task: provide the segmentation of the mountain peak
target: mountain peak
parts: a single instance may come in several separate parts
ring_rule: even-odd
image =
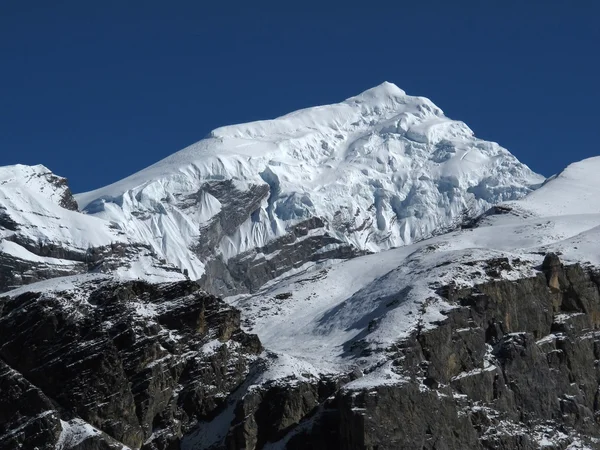
[[[448,118],[429,99],[407,95],[394,84],[385,82],[354,97],[335,104],[302,109],[274,119],[222,127],[214,130],[209,137],[118,183],[77,197],[79,204],[88,212],[130,229],[142,241],[147,236],[161,236],[151,241],[153,250],[162,257],[187,270],[192,277],[200,278],[219,257],[225,262],[290,235],[301,223],[311,223],[313,236],[327,236],[319,242],[328,242],[326,252],[334,247],[375,252],[421,240],[452,226],[467,207],[474,213],[479,213],[496,203],[520,198],[543,180],[498,144],[477,139],[466,124]]]
[[[32,195],[44,198],[64,208],[72,210],[77,210],[78,206],[73,197],[70,190],[66,179],[55,175],[46,167],[40,164],[33,166],[19,164],[15,165],[0,167],[0,183],[3,187],[3,192],[13,192],[10,196],[12,201],[15,196]]]
[[[378,101],[390,99],[395,100],[407,96],[406,92],[393,83],[385,81],[378,85],[367,90],[356,96],[349,98],[348,101],[357,100],[361,100],[365,101],[374,100]]]
[[[295,138],[318,132],[335,130],[339,132],[353,133],[362,132],[377,123],[381,123],[392,119],[402,114],[407,115],[408,122],[423,121],[431,116],[444,117],[443,111],[427,98],[407,95],[404,90],[392,83],[385,82],[338,103],[329,104],[301,109],[270,120],[263,120],[221,127],[214,130],[210,133],[209,137],[221,139],[228,138],[281,140],[283,138]]]

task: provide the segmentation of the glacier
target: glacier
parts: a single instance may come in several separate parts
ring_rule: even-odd
[[[331,255],[337,247],[356,254],[372,253],[413,243],[451,229],[466,216],[477,216],[495,203],[521,198],[545,181],[497,143],[479,140],[465,123],[447,118],[441,109],[425,98],[408,95],[395,85],[387,82],[337,104],[308,108],[277,118],[215,129],[204,139],[121,181],[93,191],[75,195],[82,212],[114,224],[133,240],[148,243],[157,254],[198,280],[207,273],[207,265],[219,260],[218,273],[225,266],[231,273],[242,258],[262,259],[267,265],[288,239],[306,239],[306,232],[298,233],[294,226],[306,224],[312,247],[301,255],[279,257],[278,266],[285,260],[289,269],[318,258],[318,254]],[[278,239],[283,244],[272,246],[270,256],[265,248]],[[327,237],[326,241],[315,244],[317,236]],[[272,267],[264,270],[279,275]]]

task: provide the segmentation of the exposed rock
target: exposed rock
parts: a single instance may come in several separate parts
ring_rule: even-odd
[[[0,252],[0,293],[8,291],[23,285],[30,284],[39,281],[57,277],[78,274],[87,271],[87,265],[82,262],[74,262],[71,264],[51,264],[51,263],[26,260],[7,254]]]
[[[441,396],[435,390],[423,389],[413,382],[402,386],[380,386],[368,391],[355,392],[351,391],[340,394],[340,448],[352,450],[365,449],[405,449],[409,450],[434,449],[472,449],[479,448],[476,433],[468,416],[460,413],[453,398],[447,395]]]
[[[208,225],[201,228],[200,239],[194,250],[201,258],[205,258],[213,254],[214,250],[224,236],[231,236],[239,226],[247,220],[253,212],[259,208],[261,203],[268,195],[269,185],[253,185],[246,191],[241,191],[235,188],[232,180],[206,182],[198,193],[187,198],[199,202],[204,191],[216,198],[224,206],[210,221]]]
[[[226,443],[228,449],[248,449],[263,448],[268,442],[275,442],[283,438],[292,429],[308,416],[312,415],[324,401],[338,390],[342,383],[342,378],[336,379],[316,379],[312,382],[292,380],[268,383],[250,390],[236,405],[235,414]]]
[[[179,268],[158,259],[148,245],[117,243],[99,247],[91,247],[84,251],[68,248],[53,242],[34,242],[26,237],[16,234],[11,236],[7,240],[14,242],[33,254],[43,258],[52,258],[43,260],[24,259],[0,252],[0,293],[40,281],[54,278],[91,272],[110,273],[117,269],[129,267],[131,262],[142,256],[149,257],[153,265],[165,272],[180,272]]]
[[[506,450],[600,448],[600,370],[600,275],[578,265],[564,266],[555,255],[548,255],[537,276],[514,281],[501,279],[462,289],[451,286],[441,290],[453,306],[433,329],[418,329],[386,352],[400,381],[365,384],[356,370],[346,376],[289,378],[255,384],[261,372],[259,339],[239,330],[240,315],[217,299],[198,291],[198,285],[191,282],[154,286],[139,282],[87,286],[81,293],[27,294],[2,300],[0,316],[1,387],[9,393],[0,409],[5,425],[1,430],[0,448],[9,448],[23,442],[57,443],[80,423],[89,427],[86,447],[69,445],[62,448],[110,449],[116,442],[147,450],[257,449],[270,448],[307,449],[501,449]],[[25,403],[12,400],[26,395],[32,398]],[[502,266],[503,262],[490,261],[489,266]]]
[[[504,280],[486,283],[463,291],[448,289],[449,297],[457,306],[447,313],[447,319],[431,330],[419,333],[400,346],[397,358],[398,372],[407,375],[407,385],[346,393],[347,406],[341,411],[340,430],[355,430],[340,435],[344,448],[457,448],[539,448],[540,429],[548,428],[545,437],[554,442],[563,442],[555,448],[565,448],[578,437],[594,448],[600,448],[598,387],[600,379],[597,363],[600,338],[598,316],[600,309],[600,291],[596,274],[576,265],[563,267],[556,255],[548,255],[542,267],[545,274],[517,281]],[[362,420],[347,426],[345,422],[356,415],[352,410],[362,408]],[[385,418],[402,418],[389,424]]]
[[[542,269],[546,277],[548,285],[550,288],[556,291],[560,291],[560,282],[559,277],[562,273],[562,265],[559,258],[556,254],[551,253],[551,254],[546,255],[542,265]]]
[[[210,418],[223,404],[224,398],[245,379],[250,363],[261,350],[257,336],[244,334],[239,327],[239,312],[229,308],[218,299],[199,291],[199,286],[191,281],[165,285],[152,285],[142,282],[82,286],[81,291],[49,294],[31,293],[0,300],[0,357],[4,364],[0,383],[18,396],[24,391],[33,398],[17,412],[0,408],[12,418],[0,435],[0,448],[12,448],[11,443],[40,438],[46,449],[58,441],[62,427],[59,418],[65,422],[76,418],[111,437],[94,441],[108,443],[112,439],[130,447],[161,450],[178,447],[179,438],[199,420]],[[108,448],[97,445],[86,448]]]
[[[538,276],[515,281],[497,280],[466,289],[445,288],[445,295],[455,306],[434,329],[416,331],[389,351],[397,374],[403,377],[403,382],[375,384],[371,387],[342,386],[348,379],[335,385],[322,397],[315,394],[320,382],[289,382],[288,386],[251,391],[238,403],[236,418],[226,447],[230,449],[262,449],[272,443],[292,449],[342,448],[347,449],[533,449],[600,448],[600,373],[597,362],[600,357],[600,276],[578,265],[563,266],[556,255],[548,255]],[[490,261],[489,266],[502,266],[503,261]]]
[[[17,231],[19,227],[18,223],[13,220],[8,213],[5,207],[1,205],[0,206],[0,229],[2,228],[6,229],[10,231]]]
[[[206,271],[200,282],[207,291],[221,295],[234,295],[242,293],[254,292],[271,280],[294,268],[299,267],[306,263],[332,259],[346,259],[358,256],[364,253],[349,245],[340,241],[327,233],[325,223],[321,218],[314,217],[290,228],[287,234],[270,242],[265,246],[254,249],[236,256],[224,262],[222,258],[217,257],[209,261],[206,267]],[[311,230],[323,231],[319,234],[310,235]]]
[[[61,194],[58,204],[62,207],[69,210],[76,211],[78,210],[78,205],[68,185],[68,181],[66,178],[57,176],[51,173],[49,173],[44,175],[49,183],[55,187]]]
[[[61,429],[59,418],[54,404],[45,394],[30,383],[19,373],[0,360],[0,449],[13,449],[21,447],[26,444],[31,448],[48,448],[48,443],[57,442]]]

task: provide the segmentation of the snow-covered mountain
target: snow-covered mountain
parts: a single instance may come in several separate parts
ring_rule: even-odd
[[[143,278],[156,281],[181,280],[185,278],[178,269],[160,262],[149,245],[130,238],[114,224],[109,222],[77,211],[77,205],[64,179],[55,175],[43,166],[14,165],[0,168],[0,291],[44,279],[76,274],[92,270],[114,273],[123,278]]]
[[[518,199],[544,181],[498,144],[477,139],[466,124],[446,118],[442,111],[426,98],[410,96],[393,84],[384,83],[342,103],[301,110],[276,119],[224,127],[212,131],[208,137],[138,173],[109,186],[75,196],[83,212],[115,224],[135,241],[148,243],[156,253],[197,279],[205,275],[209,289],[221,293],[252,292],[273,277],[309,261],[375,252],[415,242],[451,228],[466,215],[476,216],[497,202]]]
[[[7,292],[0,295],[0,387],[10,395],[0,395],[0,420],[5,410],[5,428],[0,422],[0,450],[31,444],[60,450],[138,448],[145,450],[257,449],[532,449],[599,449],[600,249],[600,157],[587,159],[544,181],[499,145],[477,139],[464,123],[452,121],[427,99],[409,96],[392,84],[386,83],[341,103],[299,111],[277,119],[216,129],[205,139],[116,184],[73,197],[62,179],[42,166],[0,167],[0,289]],[[201,287],[227,295],[224,302],[202,291]]]

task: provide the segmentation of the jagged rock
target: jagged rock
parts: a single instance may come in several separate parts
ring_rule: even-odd
[[[371,387],[341,387],[324,400],[312,395],[309,410],[300,421],[297,416],[285,426],[273,428],[286,414],[278,408],[287,403],[281,399],[292,395],[296,405],[317,387],[318,381],[309,386],[291,382],[286,391],[279,387],[280,396],[251,393],[239,403],[233,435],[244,439],[229,439],[229,449],[261,449],[274,442],[292,449],[317,449],[332,448],[355,449],[539,449],[543,441],[546,448],[600,448],[600,373],[597,362],[600,358],[600,335],[598,317],[600,310],[600,278],[595,272],[576,265],[564,266],[556,255],[548,255],[538,276],[515,281],[497,280],[466,289],[447,288],[442,290],[456,307],[445,313],[447,318],[431,329],[415,331],[411,336],[398,344],[393,352],[395,370],[405,381],[393,384],[375,384]]]
[[[206,271],[200,282],[207,291],[224,295],[235,295],[241,293],[254,292],[271,280],[294,268],[299,267],[308,262],[314,262],[332,259],[349,259],[365,253],[331,236],[327,233],[309,236],[310,230],[324,230],[327,224],[320,218],[314,217],[290,228],[287,234],[270,242],[265,246],[250,250],[234,257],[225,262],[219,257],[210,260],[206,267]]]
[[[231,430],[226,441],[226,447],[230,449],[253,449],[263,448],[268,442],[275,442],[284,437],[286,433],[308,416],[315,413],[320,404],[337,391],[342,383],[342,378],[337,379],[315,379],[314,382],[290,380],[291,384],[278,382],[270,383],[251,390],[237,404]]]
[[[66,421],[78,418],[117,441],[130,447],[162,450],[178,446],[179,438],[199,420],[207,419],[223,405],[223,399],[244,380],[252,360],[262,349],[257,337],[240,331],[239,312],[229,308],[217,298],[203,293],[195,282],[185,282],[163,285],[150,285],[143,281],[83,286],[77,293],[27,293],[0,301],[0,358],[7,365],[0,379],[1,384],[17,385],[30,382],[34,401],[21,413],[24,419],[9,424],[0,436],[0,445],[24,423],[32,423],[36,431],[27,432],[26,437],[37,435],[49,446],[51,442],[58,442],[61,426],[58,419]],[[37,417],[43,413],[45,421],[41,423]],[[54,410],[53,416],[44,412]]]
[[[435,391],[424,389],[413,383],[399,386],[380,386],[368,391],[349,391],[340,394],[340,448],[351,450],[366,449],[385,449],[427,450],[432,449],[480,449],[477,439],[477,435],[467,415],[460,414],[455,400],[448,396],[441,396]]]
[[[6,254],[0,252],[0,293],[5,292],[23,285],[31,284],[39,281],[64,276],[74,275],[85,272],[87,268],[86,264],[74,261],[70,264],[49,264],[49,263],[26,260]]]
[[[0,360],[0,449],[19,448],[26,444],[32,448],[47,448],[48,443],[57,442],[61,427],[57,412],[52,402],[45,394],[30,383],[19,373]]]
[[[78,211],[78,206],[77,202],[70,189],[67,178],[57,176],[51,173],[49,173],[44,175],[49,183],[55,187],[57,191],[61,193],[58,203],[63,208],[74,211]]]
[[[193,281],[157,286],[141,282],[115,283],[97,282],[78,293],[26,294],[0,302],[0,386],[10,394],[1,409],[6,426],[0,430],[0,449],[26,442],[55,443],[68,438],[70,429],[84,423],[91,431],[84,441],[64,449],[112,449],[116,442],[147,450],[203,449],[254,450],[272,447],[295,449],[502,449],[506,450],[547,448],[600,448],[600,369],[600,275],[578,265],[563,265],[555,255],[548,255],[538,276],[512,281],[501,279],[466,288],[439,289],[454,306],[434,328],[418,329],[387,352],[401,381],[361,385],[363,372],[331,377],[292,378],[255,384],[261,365],[250,366],[262,349],[257,338],[239,330],[240,315],[216,298],[201,292]],[[225,433],[203,442],[201,431],[216,420]],[[10,400],[26,395],[32,398],[25,404]]]
[[[562,272],[562,265],[558,256],[553,253],[549,253],[551,254],[546,255],[542,264],[542,269],[546,277],[548,285],[550,288],[557,291],[560,290],[560,282],[559,277]]]

